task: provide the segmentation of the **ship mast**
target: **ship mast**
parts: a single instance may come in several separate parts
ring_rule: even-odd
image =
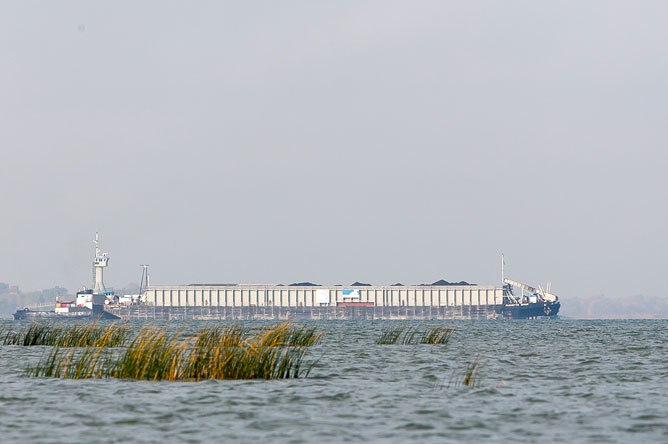
[[[502,280],[501,282],[503,283],[505,279],[505,274],[504,270],[505,264],[504,255],[502,252],[501,257],[501,268]]]
[[[147,264],[143,264],[139,266],[141,266],[143,270],[142,271],[142,275],[139,290],[139,294],[141,298],[142,292],[142,291],[146,289],[150,285],[149,280],[149,275],[148,271],[149,265]]]
[[[99,247],[99,235],[96,231],[95,240],[95,256],[93,264],[93,271],[94,281],[93,290],[94,294],[102,294],[106,292],[106,288],[103,282],[103,269],[107,267],[109,258],[108,259],[107,253],[103,253]]]

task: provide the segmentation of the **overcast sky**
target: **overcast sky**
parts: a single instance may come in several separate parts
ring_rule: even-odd
[[[438,1],[96,2],[0,1],[0,279],[28,290],[62,285],[71,290],[90,283],[95,230],[112,258],[104,279],[109,287],[139,281],[142,263],[150,264],[153,284],[313,282],[331,284],[359,281],[379,284],[432,282],[440,278],[498,285],[501,252],[505,252],[508,276],[537,285],[549,281],[562,300],[599,295],[622,297],[664,295],[668,256],[668,153],[668,3],[662,1],[512,2]]]

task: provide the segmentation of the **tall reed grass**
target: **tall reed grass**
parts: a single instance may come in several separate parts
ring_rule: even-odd
[[[57,325],[35,322],[26,328],[19,330],[7,330],[2,333],[0,341],[3,345],[31,346],[44,345],[62,347],[114,347],[124,344],[130,334],[130,330],[125,323],[117,324],[101,325],[96,322],[77,325]]]
[[[480,387],[480,370],[481,366],[480,355],[474,361],[467,365],[466,369],[461,373],[454,370],[447,385],[449,387],[455,387],[455,388],[464,386],[467,387],[476,388]]]
[[[465,371],[461,381],[461,385],[475,388],[479,386],[480,357],[477,358],[477,359],[468,365]]]
[[[453,328],[440,326],[428,328],[424,331],[417,328],[407,327],[399,326],[401,327],[391,327],[383,330],[381,334],[376,340],[376,344],[385,345],[394,345],[398,344],[403,345],[432,344],[447,344],[454,330]]]
[[[444,383],[442,387],[453,388],[467,387],[474,388],[478,388],[481,386],[480,377],[480,370],[482,366],[480,355],[475,360],[469,363],[463,371],[453,370],[449,378],[447,385]]]
[[[388,328],[383,330],[380,336],[376,340],[376,344],[383,345],[393,345],[398,342],[400,337],[404,331],[404,327],[400,327],[396,328]]]
[[[88,347],[82,350],[63,350],[57,347],[35,367],[28,369],[28,374],[34,376],[80,379],[99,377],[152,380],[183,381],[198,381],[206,379],[268,379],[295,378],[308,375],[310,368],[303,369],[303,362],[308,346],[315,345],[323,335],[314,328],[300,327],[285,323],[254,333],[236,325],[229,327],[215,327],[202,329],[193,337],[180,340],[180,333],[171,334],[160,328],[150,326],[142,328],[128,346],[122,350],[109,350],[102,347]]]

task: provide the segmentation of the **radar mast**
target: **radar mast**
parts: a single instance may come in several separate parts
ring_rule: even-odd
[[[96,232],[94,244],[95,244],[95,256],[93,264],[93,273],[94,281],[93,290],[94,294],[102,294],[106,292],[106,288],[103,281],[103,269],[107,267],[109,258],[106,253],[102,252],[99,246],[99,234],[100,233]]]

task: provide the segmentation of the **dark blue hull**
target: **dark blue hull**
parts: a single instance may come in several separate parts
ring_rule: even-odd
[[[554,318],[558,313],[560,308],[560,302],[537,302],[533,303],[518,305],[505,305],[500,308],[499,313],[503,318],[514,319],[530,319],[544,317]]]

